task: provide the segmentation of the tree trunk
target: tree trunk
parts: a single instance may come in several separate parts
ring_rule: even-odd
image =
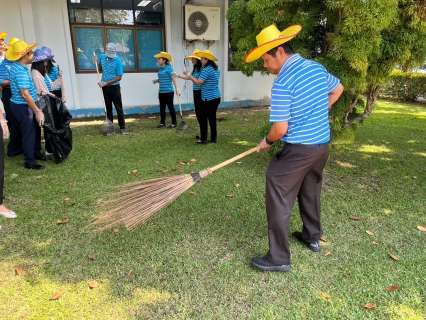
[[[380,87],[373,87],[368,91],[367,98],[366,107],[365,105],[364,113],[354,118],[349,121],[345,121],[345,125],[344,127],[346,128],[367,118],[371,116],[374,103],[376,102],[381,89]]]

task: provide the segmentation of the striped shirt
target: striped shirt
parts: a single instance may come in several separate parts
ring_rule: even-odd
[[[328,99],[328,94],[336,88],[340,83],[339,79],[328,73],[324,67],[316,62],[302,58],[299,54],[295,54],[285,62],[273,84],[271,92],[271,101],[270,122],[288,122],[288,130],[281,140],[293,144],[319,144],[328,142],[330,138]]]
[[[174,92],[174,87],[172,79],[173,71],[173,69],[171,65],[168,64],[164,67],[160,68],[159,73],[158,71],[159,87],[159,93],[165,93]]]
[[[220,71],[214,69],[210,64],[209,66],[202,68],[199,78],[204,81],[203,85],[201,87],[202,100],[208,101],[222,97],[218,87],[220,75]]]
[[[45,83],[47,88],[49,92],[53,91],[52,88],[50,77],[48,77],[47,75],[42,79],[44,79],[44,83]]]
[[[59,68],[56,66],[52,66],[52,69],[50,73],[47,73],[47,76],[53,83],[56,79],[57,80],[59,73]],[[45,82],[47,87],[49,88],[50,82],[45,77]],[[56,90],[60,90],[62,88],[59,86]],[[49,91],[52,91],[50,88]]]
[[[201,73],[202,72],[197,69],[194,69],[192,73],[192,74],[194,77],[194,78],[198,79]],[[201,90],[201,86],[199,86],[194,83],[193,84],[193,91],[199,91]],[[201,69],[203,68],[202,66]]]
[[[98,59],[98,63],[102,68],[102,82],[106,82],[124,74],[123,69],[123,67],[121,59],[117,56],[115,56],[115,58],[110,59],[105,55],[107,54],[102,54]],[[110,85],[117,85],[121,82],[119,81],[118,81]]]
[[[9,77],[10,69],[13,63],[12,61],[6,59],[2,59],[4,60],[0,63],[0,83],[1,85],[4,81],[9,80]],[[1,99],[2,95],[0,92],[0,97]]]
[[[18,62],[14,62],[10,70],[10,84],[12,96],[10,101],[16,104],[27,104],[23,98],[19,90],[22,89],[27,89],[33,100],[35,102],[37,101],[37,97],[36,90],[29,72],[27,67]]]

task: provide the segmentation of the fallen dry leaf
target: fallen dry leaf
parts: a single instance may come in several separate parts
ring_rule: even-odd
[[[236,164],[241,164],[243,162],[236,162]]]
[[[284,15],[285,13],[285,11],[283,10],[279,10],[278,13],[280,15]]]
[[[417,176],[413,176],[413,179],[417,179]]]
[[[356,207],[356,210],[359,211],[362,209],[360,207]]]
[[[189,194],[194,195],[197,193],[193,191],[190,191]]]
[[[90,289],[91,287],[91,289],[99,287],[99,283],[95,280],[89,280],[88,283]]]
[[[56,292],[48,299],[51,300],[56,300],[61,297],[64,293],[65,292],[59,291],[57,292]]]
[[[64,198],[63,202],[66,202],[70,200],[70,199],[71,198],[67,197],[65,198]]]
[[[421,231],[426,232],[426,228],[422,226],[417,226],[417,229]]]
[[[180,167],[179,172],[182,173],[183,171],[182,167],[181,169]]]
[[[325,257],[329,256],[331,253],[330,251],[329,251],[325,253],[324,256]]]
[[[17,267],[15,270],[16,275],[18,275],[18,276],[22,274],[23,273],[23,269],[21,267]]]
[[[352,216],[352,215],[348,217],[353,220],[358,220],[358,221],[361,219],[356,216]]]
[[[378,243],[374,241],[373,240],[372,244],[375,245]]]
[[[374,236],[374,233],[368,230],[366,230],[366,233],[371,236]]]
[[[96,255],[94,254],[89,254],[88,257],[90,260],[96,260]]]
[[[328,241],[325,237],[321,237],[320,240],[323,242],[328,242]]]
[[[363,307],[370,309],[375,308],[376,307],[376,303],[368,303]]]
[[[392,259],[396,261],[399,261],[399,258],[392,254],[389,254]]]
[[[118,233],[119,231],[118,227],[117,229],[116,227],[114,230],[114,233]]]
[[[97,203],[97,205],[99,205],[103,204],[103,200],[99,200]]]
[[[189,162],[196,162],[197,160],[193,158],[189,160],[191,161]]]
[[[133,272],[133,270],[130,270],[127,275],[128,278]]]
[[[69,182],[68,185],[68,186],[72,186],[73,184],[73,182]]]
[[[240,184],[236,184],[235,187],[239,188],[240,186]]]
[[[140,173],[136,173],[135,176],[138,177],[140,176]]]
[[[322,292],[322,296],[327,299],[330,299],[331,297],[328,293],[324,292]]]
[[[399,289],[400,287],[397,285],[393,285],[395,286],[391,286],[387,288],[387,290],[393,292],[391,291],[395,291]]]
[[[234,197],[233,194],[229,194],[225,196],[228,198],[233,198]]]
[[[187,163],[185,162],[182,161],[178,162],[180,165],[185,165]]]
[[[155,162],[158,164],[161,162],[157,161]]]
[[[165,173],[169,172],[169,170],[163,170],[163,173]]]
[[[64,220],[59,220],[58,219],[57,224],[66,224],[70,222],[70,219],[68,218]]]
[[[386,140],[385,144],[391,144],[391,142],[387,141]]]
[[[129,170],[127,174],[130,175],[131,173]]]
[[[144,160],[139,160],[139,163],[142,163],[143,161]]]
[[[139,171],[135,169],[136,170],[131,171],[134,173],[137,173]]]

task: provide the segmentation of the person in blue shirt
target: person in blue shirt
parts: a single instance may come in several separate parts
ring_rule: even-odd
[[[113,114],[112,105],[114,104],[116,111],[121,134],[126,135],[127,133],[125,126],[125,120],[122,102],[120,82],[124,73],[122,61],[116,54],[116,45],[113,43],[108,43],[105,48],[105,53],[98,57],[93,57],[94,63],[97,62],[99,72],[102,72],[102,80],[97,84],[102,88],[107,114],[107,118],[113,123]],[[112,135],[114,133],[108,133],[108,135]]]
[[[210,132],[211,138],[210,142],[217,143],[217,118],[216,114],[220,102],[221,96],[219,88],[220,71],[219,71],[215,61],[219,61],[214,56],[210,50],[205,50],[195,54],[201,58],[201,62],[203,67],[198,78],[191,74],[185,69],[184,74],[195,84],[201,87],[201,91],[202,105],[200,115],[200,138],[197,144],[207,144],[208,129],[208,125],[210,125]]]
[[[199,86],[194,83],[193,86],[193,94],[194,108],[197,120],[200,125],[201,119],[200,117],[201,113],[202,104],[201,91],[201,86]],[[198,78],[200,75],[202,67],[201,58],[196,55],[198,53],[202,51],[198,49],[195,49],[192,54],[186,57],[187,60],[191,60],[193,67],[191,74],[193,77]],[[178,78],[186,80],[190,80],[189,76],[179,74],[175,74]],[[199,136],[198,134],[195,139],[200,139],[201,132]]]
[[[46,60],[46,71],[47,77],[45,77],[45,81],[47,86],[49,87],[49,82],[54,83],[59,77],[60,71],[62,75],[62,70],[59,70],[59,65],[56,66],[52,63],[56,63],[54,59],[53,60],[52,50],[48,47],[44,46],[40,49],[43,50],[46,54],[46,55],[51,57],[51,59]],[[60,98],[63,103],[66,103],[66,97],[64,83],[63,78],[61,81],[61,85],[53,90],[51,92],[56,96]]]
[[[13,62],[5,58],[1,64],[0,62],[0,87],[2,92],[2,96],[1,98],[3,103],[10,134],[9,138],[9,142],[7,146],[7,155],[10,157],[14,157],[19,155],[23,153],[22,140],[22,136],[19,124],[17,120],[14,116],[10,108],[10,100],[12,96],[9,79],[10,69],[13,63]],[[9,47],[14,43],[20,39],[16,38],[11,38],[8,47]]]
[[[266,193],[265,198],[268,227],[269,250],[264,257],[252,257],[251,264],[260,270],[286,272],[291,270],[290,257],[290,248],[288,239],[290,214],[297,198],[303,224],[302,232],[293,232],[292,236],[313,252],[321,252],[320,239],[323,233],[321,222],[321,207],[320,200],[322,184],[322,174],[329,155],[330,128],[329,123],[329,110],[343,92],[343,87],[339,80],[328,72],[323,66],[313,61],[302,58],[299,54],[294,53],[289,41],[301,31],[301,25],[294,25],[280,32],[274,24],[260,31],[256,39],[258,45],[246,55],[244,62],[248,63],[261,58],[264,66],[269,73],[277,75],[272,86],[271,95],[270,120],[272,127],[267,135],[258,146],[257,151],[268,150],[274,142],[281,140],[285,143],[283,149],[272,158],[266,173]]]
[[[37,125],[42,126],[44,123],[44,113],[36,106],[37,94],[29,72],[26,66],[32,62],[34,55],[33,50],[37,45],[37,43],[27,45],[23,40],[18,40],[9,47],[6,56],[7,59],[14,62],[10,70],[10,85],[12,94],[11,101],[11,110],[13,114],[18,121],[22,136],[22,141],[25,164],[25,168],[35,170],[42,170],[45,168],[35,162],[38,161],[44,161],[48,160],[41,154],[41,138],[36,129]]]
[[[152,80],[153,84],[159,83],[159,90],[160,118],[160,123],[157,128],[166,128],[166,105],[169,111],[172,121],[171,125],[167,128],[174,129],[177,125],[176,114],[173,102],[174,96],[174,88],[176,88],[176,92],[179,97],[180,95],[180,91],[177,86],[177,82],[176,77],[174,73],[173,68],[170,64],[170,61],[172,61],[172,57],[166,52],[163,51],[153,56],[158,59],[158,64],[160,67],[158,74],[158,79]]]

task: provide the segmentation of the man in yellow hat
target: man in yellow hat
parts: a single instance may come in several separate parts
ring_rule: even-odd
[[[46,161],[47,159],[41,153],[41,137],[39,136],[40,130],[36,130],[37,124],[42,126],[44,122],[44,115],[40,109],[36,106],[37,96],[36,90],[26,65],[31,64],[34,56],[32,51],[38,43],[28,44],[22,40],[18,40],[9,47],[6,56],[7,59],[14,62],[10,70],[10,85],[12,94],[11,101],[11,110],[18,122],[22,135],[23,150],[25,161],[25,168],[35,170],[42,170],[45,168],[35,162],[38,161]]]
[[[6,57],[1,64],[0,62],[0,88],[2,92],[2,96],[1,99],[3,103],[10,134],[9,138],[9,142],[7,148],[7,156],[12,157],[19,155],[23,153],[22,140],[22,136],[19,124],[17,120],[12,113],[10,106],[10,100],[12,96],[10,85],[9,77],[11,68],[14,62],[9,60]],[[20,39],[16,38],[11,38],[7,47],[9,47],[14,43]]]
[[[252,258],[252,264],[263,271],[291,271],[290,250],[288,239],[290,214],[297,198],[303,225],[302,232],[293,232],[293,237],[314,252],[319,252],[321,248],[319,241],[323,233],[320,218],[320,199],[322,183],[322,173],[328,159],[330,134],[328,118],[330,108],[338,99],[343,91],[343,87],[339,80],[328,72],[323,66],[313,61],[302,58],[299,54],[295,54],[289,41],[301,31],[301,25],[292,26],[280,32],[274,24],[260,31],[256,39],[258,45],[245,56],[246,63],[262,58],[266,69],[277,76],[272,86],[270,120],[272,127],[267,135],[258,146],[258,152],[269,149],[273,143],[282,140],[285,144],[283,148],[270,162],[266,176],[266,207],[268,226],[269,250],[265,256]]]

